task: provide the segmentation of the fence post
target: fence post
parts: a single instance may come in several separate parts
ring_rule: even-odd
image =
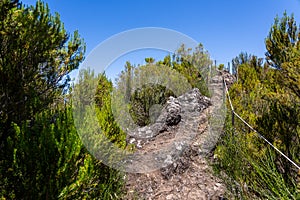
[[[222,83],[223,89],[222,87],[223,93],[223,102],[225,105],[225,109],[226,107],[226,94],[227,96],[225,89],[226,91],[225,86],[224,77],[223,79],[223,85]]]
[[[234,126],[235,120],[234,122],[235,114],[233,110],[232,111],[232,124],[233,128]]]
[[[215,66],[215,69],[217,69],[217,62],[218,61],[214,60],[215,65],[214,63]]]
[[[206,85],[209,85],[209,81],[210,73],[210,69],[209,69],[207,74],[206,81]]]
[[[230,66],[230,62],[228,62],[228,72],[231,73],[232,73],[231,67]]]
[[[210,64],[209,67],[209,73],[210,77],[209,77],[211,81],[212,75],[212,64]]]

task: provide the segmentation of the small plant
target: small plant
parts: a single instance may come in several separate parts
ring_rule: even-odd
[[[218,70],[223,70],[224,68],[224,64],[221,64],[218,66]]]

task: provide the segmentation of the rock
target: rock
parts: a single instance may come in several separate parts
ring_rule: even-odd
[[[189,159],[191,151],[185,151],[182,156],[175,161],[171,162],[172,165],[168,165],[167,167],[160,169],[161,174],[163,177],[163,178],[168,180],[169,179],[174,175],[177,174],[181,174],[185,172],[189,167],[190,162]]]
[[[216,185],[215,183],[216,187],[221,187],[223,185],[220,183],[216,183]]]
[[[137,140],[135,138],[131,138],[129,141],[130,144],[132,144]]]
[[[200,93],[199,89],[195,88],[177,98],[170,96],[166,104],[162,109],[159,116],[154,123],[147,126],[137,128],[137,129],[129,131],[128,136],[129,137],[127,141],[134,141],[130,139],[133,138],[145,139],[145,140],[153,138],[159,134],[169,129],[174,126],[178,125],[183,120],[183,115],[189,117],[192,115],[197,115],[209,106],[211,105],[210,99],[204,96]],[[197,125],[199,124],[194,124]]]
[[[141,141],[142,140],[138,140],[136,145],[138,149],[139,147],[139,149],[142,148]]]
[[[231,85],[236,81],[236,77],[228,72],[229,71],[222,71],[221,74],[222,72],[222,76],[225,81],[228,88],[230,88]]]
[[[172,200],[176,198],[177,197],[173,194],[170,194],[166,196],[166,200]]]
[[[178,100],[175,98],[171,96],[170,96],[166,104],[165,108],[163,108],[163,109],[160,116],[158,117],[157,122],[162,122],[166,124],[168,126],[172,126],[176,125],[180,122],[181,118],[180,111],[181,113],[181,106]]]

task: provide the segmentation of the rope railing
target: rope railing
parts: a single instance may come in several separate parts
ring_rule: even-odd
[[[234,108],[232,104],[231,99],[229,94],[228,89],[226,82],[223,77],[223,82],[226,94],[228,97],[229,102],[232,114],[232,125],[234,125],[234,116],[238,117],[240,120],[254,132],[262,139],[267,143],[274,149],[279,153],[292,164],[300,171],[300,166],[298,165],[292,160],[281,151],[277,148],[270,142],[261,134],[257,131],[248,123],[239,115],[234,111]]]

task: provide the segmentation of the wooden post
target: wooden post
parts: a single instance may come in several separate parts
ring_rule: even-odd
[[[234,128],[234,118],[235,116],[234,111],[232,111],[232,125]]]
[[[210,63],[209,68],[209,74],[211,80],[212,74],[212,65]]]
[[[229,74],[231,70],[230,67],[230,62],[228,62],[228,70]],[[231,71],[231,73],[232,73],[232,72]]]
[[[223,85],[222,83],[223,89],[223,102],[225,105],[225,109],[226,107],[226,94],[225,87],[224,78],[223,81]]]
[[[217,61],[215,59],[214,63],[215,61],[215,69],[217,69]]]

